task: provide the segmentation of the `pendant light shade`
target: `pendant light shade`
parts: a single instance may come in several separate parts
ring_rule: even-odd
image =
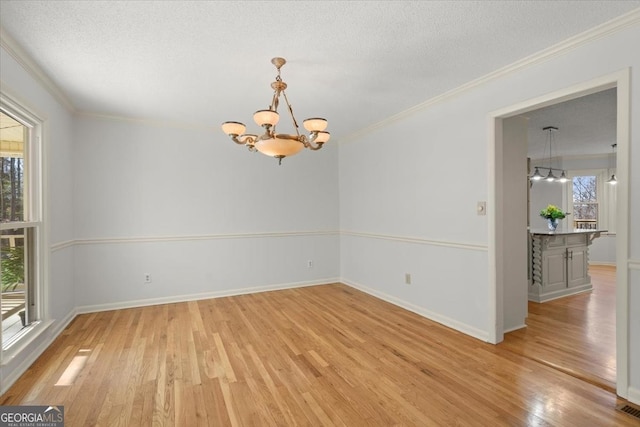
[[[561,174],[560,178],[558,178],[558,182],[563,183],[567,182],[568,180],[568,179],[564,170],[563,170]]]
[[[531,178],[532,180],[536,180],[536,181],[540,180],[544,178],[540,173],[539,171],[539,167],[535,167],[535,169],[534,173]]]

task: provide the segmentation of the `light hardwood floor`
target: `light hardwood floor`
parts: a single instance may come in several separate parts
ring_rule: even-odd
[[[591,265],[589,269],[594,291],[558,299],[540,304],[532,302],[528,304],[529,313],[526,328],[507,334],[504,341],[501,345],[517,353],[554,367],[576,377],[600,386],[612,392],[616,390],[616,339],[615,316],[616,312],[615,287],[616,270],[614,266]]]
[[[0,398],[0,404],[64,404],[67,426],[145,426],[149,425],[206,426],[332,425],[349,426],[378,425],[436,426],[455,425],[484,426],[638,426],[635,420],[614,410],[618,402],[614,394],[514,352],[504,346],[486,344],[341,284],[337,284],[99,313],[80,315],[10,390]]]

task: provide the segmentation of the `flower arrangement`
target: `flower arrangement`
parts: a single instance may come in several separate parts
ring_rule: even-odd
[[[556,206],[550,204],[544,209],[540,211],[540,216],[547,219],[564,219],[570,213],[566,213]]]

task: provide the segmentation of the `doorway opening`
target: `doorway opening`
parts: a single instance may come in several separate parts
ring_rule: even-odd
[[[490,341],[496,343],[503,341],[505,332],[518,329],[518,318],[522,319],[520,326],[524,326],[524,320],[527,316],[528,305],[523,290],[528,285],[527,270],[521,266],[528,265],[527,243],[522,249],[522,241],[528,239],[527,221],[526,216],[518,215],[518,219],[513,219],[510,214],[512,201],[522,199],[523,186],[516,181],[528,181],[525,151],[506,142],[518,133],[517,126],[510,126],[516,116],[556,104],[611,89],[616,90],[616,132],[617,154],[616,164],[618,184],[616,205],[616,268],[615,289],[616,377],[615,386],[617,395],[627,398],[629,365],[628,354],[628,266],[628,234],[629,220],[628,216],[629,144],[630,98],[629,69],[615,73],[534,99],[517,104],[492,113],[489,140],[490,159],[489,216],[490,311],[495,329],[490,331]],[[513,158],[520,159],[514,163],[522,166],[514,166]]]

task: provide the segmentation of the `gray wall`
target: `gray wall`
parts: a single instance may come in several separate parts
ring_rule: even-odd
[[[635,46],[640,38],[640,26],[636,23],[526,67],[505,74],[454,96],[446,97],[388,121],[340,145],[340,157],[341,275],[344,281],[482,339],[488,338],[492,327],[489,310],[491,297],[489,278],[487,217],[476,216],[476,202],[487,199],[489,182],[486,162],[492,142],[488,140],[489,116],[492,112],[631,67],[631,82],[640,81],[640,51]],[[629,336],[630,384],[629,393],[636,401],[640,399],[640,313],[632,307],[640,307],[640,274],[640,222],[631,220],[629,234],[630,243],[629,276]],[[633,113],[631,119],[631,146],[630,219],[640,218],[640,174],[632,172],[640,169],[640,115]],[[640,105],[640,87],[632,85],[631,106]],[[409,286],[403,284],[404,272],[413,273],[413,283]],[[424,133],[426,138],[414,138]]]

